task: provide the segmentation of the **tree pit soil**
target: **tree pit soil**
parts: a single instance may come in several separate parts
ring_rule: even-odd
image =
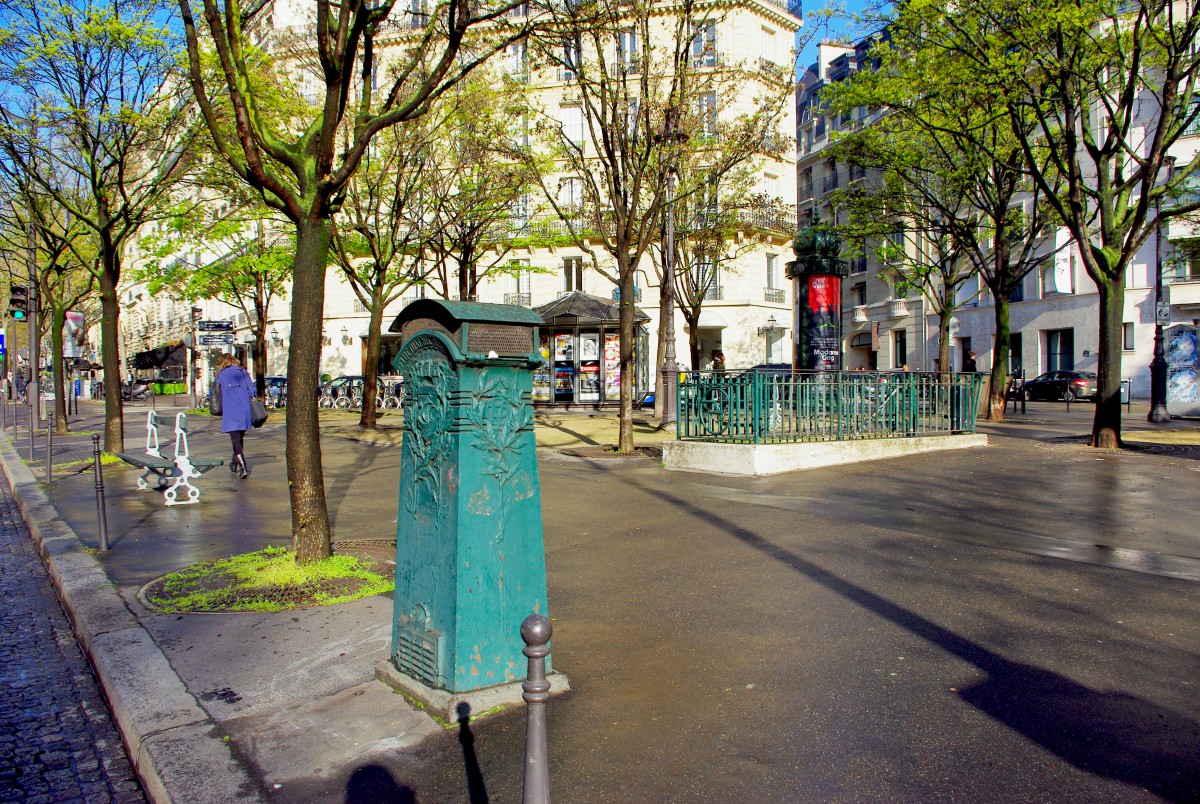
[[[246,589],[234,588],[235,579],[228,571],[214,570],[212,574],[195,578],[189,586],[189,593],[205,591],[223,592],[212,605],[204,608],[189,609],[188,613],[242,613],[262,610],[263,604],[277,606],[279,610],[289,610],[329,604],[329,599],[353,594],[369,583],[365,578],[333,578],[287,587],[259,587]],[[361,559],[369,570],[394,583],[395,573],[395,541],[357,541],[334,543],[333,550],[336,555],[351,555]],[[170,576],[163,576],[146,584],[137,595],[142,604],[152,611],[165,612],[164,608],[151,602],[165,597],[164,588]]]

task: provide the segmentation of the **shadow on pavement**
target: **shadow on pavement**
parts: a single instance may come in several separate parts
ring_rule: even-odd
[[[489,798],[478,759],[474,747],[475,737],[469,726],[471,710],[470,704],[464,701],[458,704],[456,710],[458,716],[459,732],[458,739],[462,748],[463,758],[470,804],[489,804]]]
[[[719,527],[739,541],[843,597],[988,673],[987,680],[959,693],[965,701],[1081,770],[1143,788],[1171,802],[1194,802],[1200,798],[1200,723],[1135,696],[1094,690],[1051,671],[1010,660],[809,561],[736,524],[665,491],[639,486],[640,490]]]
[[[389,770],[380,765],[371,764],[355,770],[346,783],[344,804],[415,804],[416,796],[410,787],[397,785]]]

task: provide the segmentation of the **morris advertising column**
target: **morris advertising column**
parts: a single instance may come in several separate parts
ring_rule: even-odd
[[[380,668],[385,681],[401,686],[452,721],[458,702],[469,701],[474,711],[519,699],[526,666],[519,627],[531,612],[549,617],[538,475],[530,398],[534,369],[542,363],[535,338],[542,318],[525,307],[422,299],[407,306],[390,328],[401,333],[403,345],[393,364],[405,378],[404,423],[397,532],[395,596],[390,667]],[[566,679],[557,673],[555,686],[562,689]]]
[[[842,327],[841,302],[842,280],[847,274],[847,263],[839,258],[840,240],[831,226],[815,223],[797,233],[793,246],[796,260],[785,264],[786,275],[794,281],[795,291],[794,331],[795,335],[793,367],[798,370],[833,372],[842,370]]]

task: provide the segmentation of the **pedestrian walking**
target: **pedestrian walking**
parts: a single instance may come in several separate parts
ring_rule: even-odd
[[[255,386],[248,372],[242,368],[237,358],[231,354],[222,354],[217,363],[217,375],[214,385],[219,385],[220,411],[222,422],[222,432],[229,433],[233,453],[229,470],[244,480],[251,473],[244,454],[244,436],[246,431],[252,428],[251,399],[255,394]]]
[[[972,351],[971,351],[963,364],[962,371],[965,373],[977,373],[976,354]]]
[[[723,372],[726,368],[726,361],[723,351],[718,351],[714,354],[713,367],[713,372]]]
[[[16,373],[14,383],[18,402],[25,402],[27,381],[26,381],[23,369],[18,369]]]

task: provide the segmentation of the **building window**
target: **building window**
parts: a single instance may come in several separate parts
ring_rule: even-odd
[[[1122,347],[1124,351],[1135,351],[1135,325],[1131,322],[1126,322],[1122,324]]]
[[[569,142],[582,146],[584,139],[584,124],[582,107],[574,105],[560,107],[560,115],[562,126],[562,136]]]
[[[761,48],[760,57],[770,63],[775,63],[776,50],[775,31],[764,26],[761,30]]]
[[[1021,332],[1018,332],[1009,334],[1009,368],[1008,373],[1011,375],[1021,374],[1023,370],[1023,341]]]
[[[902,328],[893,331],[893,343],[894,347],[893,356],[893,368],[898,369],[906,368],[907,364],[907,330]]]
[[[637,72],[638,50],[638,37],[635,29],[623,29],[618,36],[618,62],[625,73],[633,73]]]
[[[707,138],[717,136],[718,131],[717,122],[717,96],[715,92],[705,92],[698,94],[696,102],[697,106],[698,132],[699,136]]]
[[[775,201],[779,197],[778,184],[778,176],[768,173],[763,175],[761,183],[761,192],[769,202]]]
[[[712,300],[721,298],[719,276],[717,266],[713,260],[702,258],[697,261],[695,278],[697,294],[700,298]]]
[[[564,282],[563,289],[566,291],[583,291],[583,257],[565,257],[563,261],[563,276]]]
[[[777,288],[779,255],[768,253],[766,256],[766,288],[771,289]]]
[[[1046,347],[1046,371],[1052,371],[1074,370],[1074,356],[1073,329],[1050,330],[1045,331]]]
[[[1022,279],[1012,290],[1008,295],[1009,302],[1020,302],[1024,300],[1024,280]]]
[[[714,67],[717,63],[716,38],[716,23],[712,20],[692,23],[693,37],[691,43],[692,67]]]
[[[525,80],[528,76],[527,49],[527,42],[515,42],[508,45],[506,52],[506,57],[504,65],[505,72],[518,80]]]
[[[784,334],[782,330],[771,330],[766,334],[767,348],[767,363],[776,364],[784,362],[783,354],[784,346]]]
[[[867,256],[858,256],[850,259],[849,264],[849,269],[851,274],[859,274],[867,272]]]
[[[852,299],[854,306],[866,306],[866,282],[857,282],[851,287]]]

